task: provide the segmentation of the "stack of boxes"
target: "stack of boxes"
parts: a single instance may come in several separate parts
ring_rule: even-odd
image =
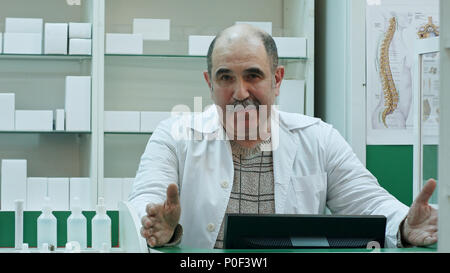
[[[279,57],[303,58],[307,58],[306,46],[307,48],[307,43],[305,38],[297,37],[273,37],[277,47]],[[206,56],[210,45],[213,40],[215,36],[191,35],[189,37],[189,45],[188,54],[196,56]],[[247,24],[252,25],[259,28],[272,35],[272,22],[262,22],[240,21],[236,22],[236,24]]]
[[[27,160],[15,160],[9,159],[1,161],[1,200],[0,209],[3,211],[10,211],[14,210],[14,201],[18,199],[25,200],[25,209],[33,211],[41,210],[46,196],[50,197],[52,209],[58,211],[66,211],[72,209],[74,198],[78,197],[82,210],[91,210],[90,202],[91,182],[90,177],[62,178],[27,177]],[[106,203],[107,209],[112,210],[117,210],[119,201],[126,201],[131,191],[134,178],[105,178],[104,195]]]
[[[67,76],[65,88],[65,109],[56,109],[54,114],[53,110],[15,110],[15,93],[0,93],[0,131],[41,131],[45,132],[50,131],[62,131],[89,132],[91,125],[91,76]]]
[[[172,113],[170,112],[146,111],[141,112],[137,111],[104,111],[104,132],[153,132],[161,121],[170,117],[171,117]]]
[[[15,130],[15,94],[13,93],[0,93],[0,131],[11,131]]]
[[[6,18],[5,22],[4,45],[4,53],[9,54],[42,54],[42,45],[43,23],[43,18]]]
[[[0,33],[0,53],[8,54],[43,54],[77,55],[91,55],[91,48],[92,44],[91,33],[91,23],[46,23],[43,29],[43,18],[6,18],[5,23],[5,34]],[[41,49],[44,43],[44,50]]]
[[[44,52],[46,54],[60,54],[67,55],[67,47],[68,27],[68,23],[45,23],[45,36],[44,43],[45,41]]]
[[[88,210],[92,209],[90,206],[90,178],[57,178],[35,177],[27,177],[27,160],[1,160],[1,205],[0,207],[2,211],[9,211],[14,210],[14,200],[19,199],[25,200],[25,210],[41,210],[46,196],[50,197],[52,209],[61,211],[71,209],[71,204],[75,197],[78,197],[83,210]]]
[[[151,19],[135,18],[133,21],[133,34],[123,33],[106,33],[106,54],[143,54],[143,40],[149,40],[164,41],[170,39],[170,19]]]
[[[90,124],[91,114],[91,76],[66,76],[65,99],[65,130],[70,131],[83,132],[90,131],[91,123]]]
[[[91,23],[69,23],[69,55],[91,55],[92,40],[91,37]]]

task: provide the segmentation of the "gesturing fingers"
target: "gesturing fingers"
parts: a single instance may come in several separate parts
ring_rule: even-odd
[[[426,246],[436,243],[438,240],[437,233],[434,233],[430,235],[425,238],[423,242],[423,245]]]
[[[161,209],[161,205],[157,205],[149,204],[146,207],[146,212],[148,216],[156,216]]]
[[[429,179],[425,185],[422,190],[417,197],[415,201],[415,202],[423,204],[428,204],[428,202],[432,195],[437,185],[436,181],[433,179]]]
[[[147,216],[143,216],[145,217],[142,217],[141,222],[143,228],[147,229],[151,227],[153,223],[152,223],[151,219]]]
[[[166,204],[170,206],[175,206],[179,204],[178,187],[176,184],[170,184],[167,189],[166,193],[167,197],[166,200]]]

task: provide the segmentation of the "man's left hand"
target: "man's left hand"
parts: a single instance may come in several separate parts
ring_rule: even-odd
[[[429,179],[426,184],[411,206],[406,219],[405,220],[401,232],[403,241],[414,246],[427,246],[436,243],[438,239],[438,225],[437,227],[438,219],[438,214],[437,210],[430,206],[428,202],[434,191],[437,185],[436,181],[433,179]]]

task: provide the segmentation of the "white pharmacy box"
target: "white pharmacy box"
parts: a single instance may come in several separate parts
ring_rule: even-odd
[[[53,131],[53,111],[49,110],[16,110],[15,115],[15,131]]]
[[[4,33],[4,42],[3,40],[4,45],[3,52],[6,54],[42,54],[42,33]]]
[[[41,18],[14,18],[9,17],[5,18],[5,32],[10,33],[31,33],[42,34],[43,30],[43,19]]]
[[[73,38],[69,40],[69,55],[91,55],[92,49],[92,40],[90,39],[83,39]]]
[[[140,132],[140,112],[136,111],[104,111],[104,132]]]
[[[90,195],[91,189],[90,178],[86,178],[83,177],[79,178],[70,178],[69,182],[70,186],[69,193],[70,193],[69,198],[69,204],[70,206],[69,208],[71,211],[73,203],[75,197],[79,197],[80,207],[84,210],[89,210],[91,209],[90,200]]]
[[[236,21],[235,24],[248,24],[256,27],[266,32],[271,35],[272,35],[272,22],[256,21]]]
[[[15,128],[15,94],[13,93],[0,93],[0,131],[13,131]]]
[[[202,56],[206,56],[208,52],[210,44],[214,40],[215,36],[192,35],[191,35],[189,37],[189,45],[188,54],[191,55]]]
[[[68,23],[45,23],[44,42],[44,54],[62,54],[67,55],[68,39]]]
[[[135,55],[143,54],[143,35],[139,33],[135,34],[115,33],[106,33],[106,54],[137,54]]]
[[[13,202],[18,199],[26,200],[27,169],[27,160],[2,160],[1,165],[1,185],[0,189],[1,199],[1,203],[0,207],[2,211],[13,211],[15,207]]]
[[[143,35],[143,40],[170,40],[170,19],[161,19],[139,18],[133,18],[133,34],[139,34],[139,33]]]
[[[128,197],[129,195],[132,191],[132,189],[135,178],[124,178],[122,184],[122,200],[124,201],[128,201]]]
[[[276,44],[278,52],[279,57],[307,58],[307,43],[305,38],[299,37],[275,37],[273,38]]]
[[[91,23],[82,23],[70,22],[69,25],[69,37],[70,39],[75,38],[87,39],[91,39],[91,30],[92,28]]]
[[[304,114],[305,81],[299,80],[283,80],[280,89],[280,93],[278,99],[279,109],[282,111],[294,113]]]
[[[65,129],[65,110],[63,109],[58,109],[56,110],[55,111],[55,131],[64,131]]]
[[[50,197],[51,205],[52,209],[56,211],[60,211],[69,210],[69,178],[48,178],[48,197]]]
[[[91,76],[67,76],[65,86],[65,123],[66,131],[87,132],[91,130]]]
[[[33,211],[37,211],[41,210],[45,200],[46,195],[47,197],[48,178],[34,177],[28,177],[27,180],[27,189],[26,206],[26,210]]]
[[[123,178],[104,178],[104,199],[107,210],[118,210],[118,204],[122,199],[122,188]]]
[[[140,131],[143,132],[153,132],[161,121],[171,117],[171,112],[164,112],[152,111],[148,112],[145,111],[141,112],[141,126]]]

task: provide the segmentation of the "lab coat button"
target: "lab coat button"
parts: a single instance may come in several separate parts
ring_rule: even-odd
[[[227,181],[223,181],[221,185],[223,189],[229,188],[228,187],[229,185]]]
[[[207,230],[210,232],[213,232],[215,228],[215,225],[213,223],[209,223],[207,226]]]

